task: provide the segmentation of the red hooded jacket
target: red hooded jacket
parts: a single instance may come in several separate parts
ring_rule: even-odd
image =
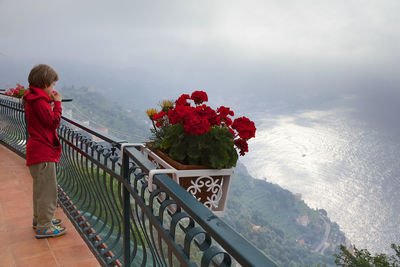
[[[61,145],[56,130],[60,123],[62,110],[60,101],[55,101],[53,109],[50,104],[52,100],[46,92],[42,89],[30,86],[29,93],[24,97],[25,103],[25,111],[27,122],[29,137],[26,149],[26,164],[27,166],[43,162],[58,162],[61,155]]]

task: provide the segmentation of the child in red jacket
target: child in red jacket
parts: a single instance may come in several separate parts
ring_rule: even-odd
[[[34,67],[31,71],[28,78],[29,84],[29,93],[24,97],[25,103],[25,108],[29,137],[26,149],[26,153],[27,165],[33,178],[33,227],[36,231],[36,238],[43,238],[59,236],[66,232],[66,227],[60,227],[61,219],[54,219],[57,203],[57,192],[56,163],[58,163],[61,155],[61,145],[56,130],[60,123],[62,110],[61,105],[62,95],[54,90],[54,86],[58,80],[58,75],[54,69],[45,64],[41,64]],[[51,104],[52,100],[50,96],[52,93],[54,100],[54,107],[52,108]]]

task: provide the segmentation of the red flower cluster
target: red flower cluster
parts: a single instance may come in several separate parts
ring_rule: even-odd
[[[208,97],[206,93],[203,91],[196,91],[192,93],[191,98],[195,103],[197,105],[204,103],[202,102],[206,102],[208,101]]]
[[[234,116],[234,112],[230,110],[230,108],[222,106],[217,109],[217,114],[218,112],[220,119],[221,117],[221,121],[223,121],[227,126],[231,126],[232,124],[232,120],[227,116]]]
[[[255,137],[255,133],[256,129],[254,123],[247,118],[245,117],[236,118],[232,125],[232,128],[236,130],[239,134],[239,137],[247,140],[253,137]]]
[[[207,118],[207,117],[201,115],[195,111],[186,114],[182,122],[182,124],[185,130],[188,134],[195,135],[201,135],[204,133],[209,131],[211,127],[211,125]]]
[[[202,91],[196,91],[191,94],[182,94],[175,102],[175,106],[166,112],[162,111],[153,115],[152,119],[157,127],[163,127],[181,123],[186,133],[193,135],[201,135],[209,131],[213,127],[226,127],[229,132],[232,133],[232,138],[236,147],[239,149],[240,155],[244,155],[248,150],[247,140],[255,136],[256,129],[254,123],[245,117],[236,118],[233,122],[230,116],[234,116],[234,112],[227,107],[221,106],[216,111],[203,103],[208,101],[208,97],[206,93]],[[195,106],[191,106],[189,102],[190,99],[194,102]]]
[[[17,87],[15,88],[11,88],[7,90],[4,94],[8,96],[10,96],[20,98],[27,94],[28,92],[28,90],[24,88],[25,87],[17,83]]]
[[[190,106],[190,105],[187,101],[187,99],[190,99],[190,96],[187,94],[183,94],[176,100],[175,104],[176,102],[176,106]]]
[[[152,120],[156,122],[156,126],[159,127],[161,127],[165,121],[164,115],[165,117],[167,114],[168,113],[164,111],[160,111],[160,112],[155,114],[152,116]]]
[[[247,151],[248,153],[248,144],[246,140],[242,138],[241,138],[234,140],[234,143],[239,150],[241,151],[239,152],[241,156],[244,156]]]

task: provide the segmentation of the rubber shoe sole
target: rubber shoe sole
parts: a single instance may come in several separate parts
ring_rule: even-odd
[[[57,237],[62,235],[66,233],[67,229],[64,227],[53,227],[46,229],[41,232],[42,231],[38,230],[36,232],[36,237],[37,239],[48,238]]]

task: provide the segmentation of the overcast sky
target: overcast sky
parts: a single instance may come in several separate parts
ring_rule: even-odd
[[[229,98],[238,100],[245,99],[274,99],[278,101],[312,95],[326,96],[351,94],[352,90],[363,88],[398,90],[399,86],[400,52],[400,0],[333,0],[329,1],[293,0],[256,0],[236,1],[202,0],[162,1],[46,0],[42,1],[22,0],[0,0],[0,87],[12,86],[18,82],[27,85],[26,78],[32,66],[38,63],[51,64],[60,74],[59,86],[92,86],[106,90],[129,90],[131,95],[153,92],[162,93],[167,97],[174,97],[185,90],[203,89],[216,98],[221,98],[229,92]]]

